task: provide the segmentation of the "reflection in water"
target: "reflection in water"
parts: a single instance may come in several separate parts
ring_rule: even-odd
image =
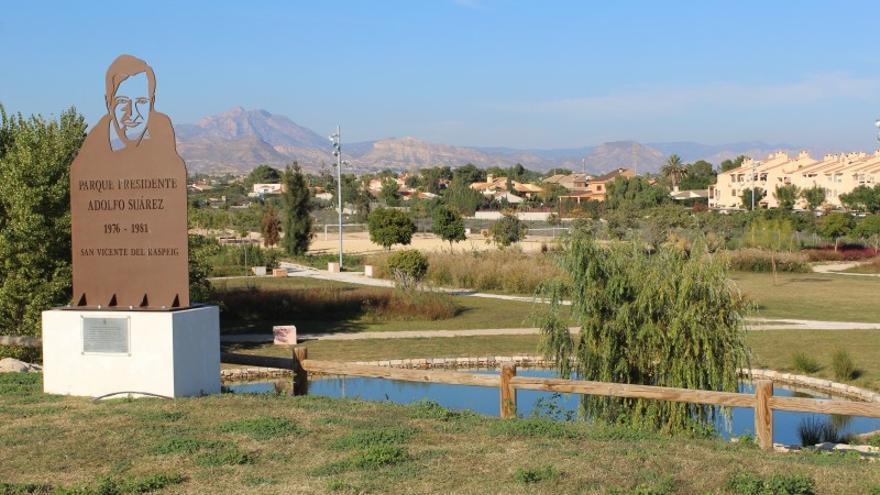
[[[397,381],[372,378],[328,376],[310,379],[309,394],[314,395],[399,403],[408,403],[424,399],[432,400],[452,410],[470,410],[483,414],[497,416],[499,412],[499,390],[495,388]],[[810,417],[831,422],[841,434],[866,432],[880,429],[880,419],[860,417],[820,415],[782,411],[774,411],[774,442],[799,445],[798,427],[804,419]],[[518,414],[523,418],[536,414],[562,420],[577,417],[579,395],[525,390],[518,390],[517,395]],[[720,413],[715,425],[717,430],[725,437],[754,434],[754,411],[750,408],[732,408],[729,424]],[[234,384],[226,389],[235,393],[276,393],[276,382],[263,382]],[[776,384],[774,394],[780,396],[795,396],[827,399],[831,397],[821,394],[805,394],[803,390],[794,391]],[[542,369],[518,369],[519,376],[555,377],[554,371]],[[754,393],[754,386],[744,382],[740,387],[742,393]],[[289,380],[280,380],[282,393],[289,393]],[[483,370],[476,373],[494,373]]]

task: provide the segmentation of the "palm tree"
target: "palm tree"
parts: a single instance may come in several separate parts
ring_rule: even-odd
[[[663,176],[670,180],[673,186],[676,187],[679,185],[682,178],[687,175],[687,168],[680,158],[677,154],[672,154],[667,160],[660,171]]]

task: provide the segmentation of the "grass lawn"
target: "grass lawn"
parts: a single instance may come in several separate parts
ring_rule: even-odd
[[[345,314],[341,312],[293,311],[285,319],[276,321],[259,319],[243,321],[229,321],[221,315],[221,333],[271,333],[272,325],[295,324],[300,333],[317,333],[359,331],[440,330],[495,328],[515,328],[529,326],[527,320],[533,309],[533,305],[529,303],[463,296],[450,296],[459,309],[455,317],[447,319],[431,320],[390,320],[376,321],[365,314]],[[358,286],[350,284],[299,277],[277,278],[266,277],[219,280],[213,282],[218,291],[228,288],[255,287],[265,289],[337,288],[345,291],[354,290],[382,292],[389,292],[393,289]]]
[[[735,272],[730,277],[758,306],[757,316],[772,318],[790,318],[833,321],[880,322],[880,278],[811,273],[807,274],[778,274],[779,284],[773,285],[772,274]]]
[[[425,493],[488,494],[633,493],[672,494],[729,493],[725,485],[734,473],[746,471],[762,477],[775,475],[807,476],[815,480],[817,493],[870,493],[880,482],[878,466],[847,456],[814,453],[766,454],[747,442],[732,444],[717,440],[667,436],[583,423],[555,423],[543,420],[503,420],[453,412],[426,404],[403,406],[386,403],[316,397],[226,395],[170,401],[151,399],[93,402],[87,399],[40,395],[40,375],[5,374],[0,379],[0,489],[5,493],[46,493],[59,488],[82,494],[155,492],[191,494],[290,493],[303,494],[354,493],[409,494]]]
[[[814,376],[833,379],[830,363],[832,353],[838,349],[847,350],[862,374],[850,383],[880,391],[880,332],[859,330],[845,331],[774,330],[749,332],[746,340],[753,353],[752,366],[783,371],[797,372],[792,365],[792,355],[796,352],[803,352],[818,361],[823,367]],[[529,354],[538,354],[539,336],[488,336],[480,337],[389,339],[375,339],[344,341],[309,341],[304,343],[311,358],[324,360],[361,361],[446,357],[468,357]],[[237,344],[224,347],[229,351],[288,357],[290,353],[287,347],[270,345]]]
[[[793,353],[802,352],[814,359],[821,365],[821,369],[812,375],[828,379],[835,379],[831,367],[831,357],[836,350],[841,349],[848,352],[861,374],[858,378],[850,382],[855,385],[880,390],[880,331],[863,330],[831,331],[776,330],[749,332],[747,340],[753,351],[754,357],[753,366],[797,373],[792,364]]]

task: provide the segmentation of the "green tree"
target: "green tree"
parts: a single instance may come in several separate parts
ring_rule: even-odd
[[[470,163],[453,170],[453,180],[457,179],[461,179],[466,186],[476,182],[481,182],[486,180],[486,172],[482,170]]]
[[[729,279],[724,262],[717,257],[688,254],[666,247],[654,254],[648,254],[639,243],[615,243],[602,247],[591,240],[588,234],[576,230],[566,244],[559,266],[571,282],[553,281],[544,285],[543,294],[551,303],[543,306],[537,322],[542,331],[541,346],[546,356],[553,359],[560,374],[567,378],[575,371],[578,379],[607,382],[737,392],[739,368],[749,367],[743,319],[749,304]],[[712,406],[663,401],[584,395],[581,399],[582,411],[587,418],[670,432],[688,431],[702,433],[711,428],[717,412]],[[570,316],[563,312],[562,299],[571,299]],[[568,328],[572,319],[581,330],[573,335]]]
[[[794,237],[795,229],[790,219],[780,217],[774,218],[757,217],[750,224],[744,240],[746,245],[750,247],[766,249],[770,251],[773,281],[774,285],[778,283],[776,263],[776,256],[779,251],[790,251],[795,248],[796,242]]]
[[[754,188],[747,188],[743,189],[740,198],[743,208],[747,210],[752,210],[754,203],[754,208],[760,208],[760,202],[766,195],[766,191],[758,186]]]
[[[395,207],[400,205],[400,195],[398,185],[394,178],[389,177],[383,180],[381,189],[379,195],[379,199],[384,202],[386,206]]]
[[[406,245],[410,244],[412,237],[416,230],[416,226],[406,213],[400,210],[387,208],[379,208],[370,212],[368,219],[368,227],[370,240],[375,243],[382,246],[388,251],[393,244],[401,244]]]
[[[276,210],[272,205],[268,205],[261,220],[261,231],[263,238],[263,243],[264,247],[271,247],[277,245],[280,239],[280,221]]]
[[[851,215],[843,213],[832,213],[823,217],[818,229],[819,234],[826,238],[834,240],[834,248],[837,252],[840,238],[849,234],[853,226],[853,219]]]
[[[288,166],[285,170],[281,181],[285,185],[282,199],[285,210],[282,229],[284,233],[281,246],[288,255],[301,255],[307,252],[312,236],[312,225],[310,193],[300,167],[298,163],[294,162],[293,167]]]
[[[470,188],[465,179],[460,176],[456,176],[452,181],[451,185],[445,192],[444,197],[447,204],[464,215],[471,216],[482,205],[485,200],[484,196],[480,193]]]
[[[464,221],[460,214],[453,209],[445,205],[440,205],[433,210],[433,223],[432,227],[433,233],[437,235],[442,239],[450,243],[451,250],[454,242],[460,242],[466,240]]]
[[[800,191],[798,187],[793,184],[781,186],[777,185],[774,192],[774,197],[778,203],[779,207],[784,210],[793,210],[794,207],[800,195]]]
[[[699,160],[686,166],[686,172],[680,183],[680,188],[683,190],[706,189],[717,181],[717,176],[711,163],[704,160]]]
[[[667,189],[656,184],[652,185],[647,178],[638,176],[629,179],[618,175],[612,182],[608,184],[605,205],[609,209],[626,209],[639,210],[654,207],[670,201]]]
[[[818,185],[801,190],[801,196],[806,202],[810,211],[814,212],[825,203],[826,197],[826,190]]]
[[[255,168],[249,173],[244,182],[247,189],[249,190],[253,184],[280,183],[282,178],[282,173],[278,170],[268,165],[260,165]]]
[[[740,167],[747,157],[743,155],[740,155],[733,160],[727,159],[721,162],[720,168],[721,172],[726,172]]]
[[[854,188],[852,191],[840,195],[841,203],[849,209],[852,210],[874,213],[880,211],[880,185],[873,188],[863,185]]]
[[[880,248],[880,215],[875,214],[873,215],[869,215],[858,221],[852,233],[856,235],[860,238],[873,243],[876,249]]]
[[[491,239],[501,248],[507,247],[520,241],[526,236],[528,229],[524,223],[515,215],[510,213],[504,213],[501,219],[497,221],[490,227],[489,231]]]
[[[671,182],[673,187],[678,187],[682,178],[687,174],[688,170],[680,158],[677,154],[672,154],[667,160],[660,170],[661,175]]]
[[[856,235],[860,238],[873,243],[876,249],[880,249],[880,215],[876,214],[868,215],[858,221],[852,231],[852,234]]]
[[[69,201],[69,167],[85,137],[86,125],[84,118],[72,108],[63,112],[57,120],[47,120],[40,116],[8,115],[0,105],[0,330],[8,335],[40,335],[41,313],[49,308],[70,302],[71,280],[71,239]]]

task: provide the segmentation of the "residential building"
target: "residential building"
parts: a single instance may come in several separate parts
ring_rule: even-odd
[[[496,176],[489,174],[485,182],[476,182],[471,184],[470,188],[480,192],[486,196],[491,196],[495,197],[499,192],[515,192],[520,194],[516,197],[521,200],[522,197],[531,198],[539,194],[543,191],[542,187],[535,184],[527,183],[523,183],[512,180],[505,176]],[[508,191],[508,181],[511,184],[513,191]]]
[[[248,196],[253,197],[268,195],[281,194],[283,193],[285,189],[283,184],[266,183],[264,184],[253,184],[252,191]]]
[[[636,175],[633,170],[625,168],[618,168],[618,169],[598,177],[590,179],[583,190],[573,192],[572,194],[559,196],[559,200],[563,202],[575,202],[579,204],[583,201],[593,200],[598,201],[604,201],[606,197],[608,184],[618,177],[631,178]]]
[[[570,191],[587,191],[587,185],[593,177],[587,174],[572,173],[567,175],[559,174],[553,175],[544,179],[542,183],[549,184],[557,184],[565,188]]]
[[[812,158],[807,152],[803,151],[793,158],[783,152],[772,153],[766,160],[760,161],[747,158],[739,168],[719,174],[715,185],[709,187],[709,207],[719,209],[736,209],[743,208],[741,197],[745,189],[759,188],[767,193],[756,205],[763,208],[774,208],[780,206],[774,194],[777,186],[795,185],[800,190],[808,189],[816,186],[823,188],[826,193],[826,207],[841,208],[840,195],[850,192],[858,186],[865,185],[871,187],[880,179],[880,149],[872,154],[862,152],[835,154],[827,154],[820,160]],[[794,207],[801,209],[808,207],[800,197]]]

